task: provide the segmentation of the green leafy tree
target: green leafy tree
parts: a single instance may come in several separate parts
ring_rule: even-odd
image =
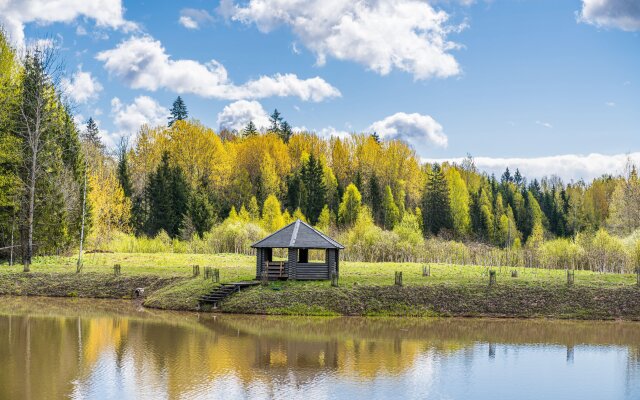
[[[388,230],[393,229],[395,225],[399,222],[400,218],[400,213],[398,208],[395,202],[391,189],[389,185],[386,185],[385,192],[382,207],[383,218],[384,222],[384,228]]]
[[[450,190],[449,193],[454,230],[458,236],[466,236],[469,232],[471,222],[469,206],[470,202],[470,197],[464,180],[456,168],[449,168],[446,172],[446,176]]]
[[[357,187],[352,183],[347,186],[343,195],[342,201],[339,206],[338,219],[340,224],[347,227],[352,226],[356,221],[361,212],[362,204],[362,197]]]
[[[262,215],[262,222],[264,229],[268,232],[274,232],[284,226],[286,222],[281,210],[281,205],[277,198],[273,195],[269,195],[265,201],[263,206]]]
[[[186,120],[188,116],[188,113],[186,105],[181,97],[182,96],[178,96],[174,102],[170,111],[170,115],[168,118],[168,126],[170,127],[177,121],[182,120]]]
[[[325,205],[322,210],[318,218],[318,220],[316,224],[316,228],[325,233],[329,231],[332,221],[331,213],[329,209],[328,205]]]

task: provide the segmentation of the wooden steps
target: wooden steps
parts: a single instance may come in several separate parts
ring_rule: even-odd
[[[204,295],[199,298],[199,304],[209,304],[216,308],[217,308],[219,303],[227,297],[234,293],[238,292],[249,287],[254,286],[259,284],[259,282],[253,281],[245,282],[227,283],[222,283],[219,287],[215,288],[208,294]]]

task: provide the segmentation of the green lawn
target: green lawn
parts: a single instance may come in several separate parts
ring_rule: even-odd
[[[255,275],[255,257],[232,254],[129,253],[97,253],[85,255],[83,272],[92,272],[113,273],[113,264],[120,264],[124,275],[135,275],[148,274],[152,275],[188,277],[192,275],[192,265],[199,265],[202,271],[205,266],[220,268],[221,282],[228,282],[253,279]],[[384,263],[340,262],[340,285],[393,285],[395,271],[402,271],[404,285],[426,285],[435,283],[442,284],[489,283],[488,269],[480,266],[462,266],[438,264],[431,264],[431,277],[422,277],[422,265],[415,263]],[[511,278],[511,267],[496,268],[497,284],[522,285],[566,285],[566,274],[564,270],[551,270],[518,268],[518,278]],[[632,274],[604,274],[587,271],[575,271],[575,285],[610,286],[633,285],[636,281],[636,276]],[[76,257],[65,257],[50,256],[35,258],[32,267],[32,272],[45,272],[50,273],[75,271]],[[0,272],[19,272],[22,268],[21,264],[10,267],[3,263],[0,267]],[[328,282],[296,282],[295,285],[328,285]]]

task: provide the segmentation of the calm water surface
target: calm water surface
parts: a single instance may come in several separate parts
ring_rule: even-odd
[[[113,301],[0,298],[0,399],[261,399],[265,398],[346,399],[640,399],[640,324],[627,322],[588,322],[464,319],[393,319],[270,317],[200,315],[142,310],[127,302]]]

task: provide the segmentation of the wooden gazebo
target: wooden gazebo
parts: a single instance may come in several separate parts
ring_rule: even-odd
[[[339,250],[344,249],[342,245],[299,219],[252,245],[256,250],[257,256],[256,273],[257,279],[262,279],[265,270],[269,279],[321,280],[331,279],[332,274],[339,275]],[[273,248],[281,248],[288,249],[288,256],[286,261],[273,261]],[[324,262],[309,262],[309,250],[324,250]]]

